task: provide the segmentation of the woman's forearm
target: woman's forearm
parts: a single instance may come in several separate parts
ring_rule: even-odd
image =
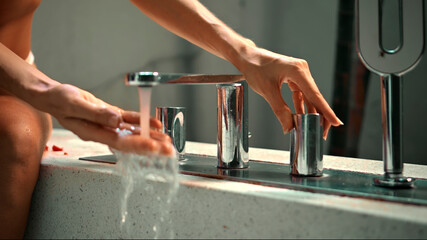
[[[280,122],[285,133],[289,132],[293,127],[292,114],[291,110],[282,97],[280,91],[282,84],[287,83],[295,96],[297,106],[307,105],[311,112],[318,112],[324,115],[325,123],[324,137],[326,137],[330,125],[338,126],[342,124],[321,94],[310,72],[307,62],[302,59],[293,58],[256,47],[252,41],[239,35],[217,18],[197,0],[131,0],[142,12],[167,29],[210,52],[232,63],[244,76],[250,87],[268,102]]]
[[[137,7],[149,17],[165,28],[179,36],[212,53],[230,62],[240,70],[243,64],[242,56],[256,45],[252,41],[241,36],[231,29],[215,16],[199,2],[195,0],[168,0],[164,1],[154,0],[131,0]]]
[[[48,77],[37,69],[26,62],[5,46],[0,43],[0,88],[33,105],[34,101],[37,101],[36,96],[54,86],[61,84]]]

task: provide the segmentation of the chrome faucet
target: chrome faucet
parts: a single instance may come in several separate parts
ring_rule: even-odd
[[[152,87],[161,84],[217,84],[218,131],[217,145],[218,153],[218,168],[227,169],[232,169],[247,168],[249,164],[248,149],[249,151],[248,136],[248,119],[247,94],[248,92],[246,83],[235,83],[244,80],[243,75],[213,75],[191,74],[181,74],[150,72],[135,72],[126,74],[125,81],[126,85],[130,86],[145,87]]]
[[[217,146],[218,166],[219,168],[234,169],[247,168],[249,165],[249,159],[248,152],[249,148],[248,139],[248,128],[247,85],[240,83],[227,83],[223,84],[217,84],[217,98],[218,120],[218,131]]]
[[[403,148],[402,137],[402,93],[403,75],[413,69],[418,63],[424,51],[424,6],[422,0],[403,0],[399,1],[399,23],[398,25],[400,37],[400,44],[396,49],[388,50],[383,46],[382,37],[383,26],[381,18],[383,14],[381,4],[384,1],[362,0],[356,1],[356,24],[357,48],[360,59],[369,70],[380,75],[381,81],[381,101],[383,132],[383,145],[384,177],[374,179],[374,183],[378,186],[395,188],[412,187],[415,179],[408,177],[403,177],[403,157],[402,152]]]
[[[162,84],[206,84],[233,83],[239,81],[245,80],[243,75],[216,75],[194,74],[172,73],[146,72],[135,72],[126,74],[125,78],[125,82],[127,86],[147,87],[151,87],[161,83]]]

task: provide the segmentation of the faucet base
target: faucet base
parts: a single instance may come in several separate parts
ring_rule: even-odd
[[[389,188],[412,188],[414,187],[414,183],[417,179],[410,177],[405,177],[400,174],[398,175],[393,176],[393,175],[386,174],[381,178],[374,178],[373,181],[375,186]]]
[[[227,169],[232,170],[245,169],[249,168],[249,162],[244,163],[246,164],[241,164],[234,166],[217,166],[218,169],[227,170]]]
[[[391,182],[397,182],[395,185],[405,186],[405,178],[408,183],[414,184],[415,178],[409,179],[398,174],[388,174],[388,179],[383,175],[329,169],[327,168],[323,170],[323,175],[315,177],[303,176],[291,176],[289,164],[284,164],[265,162],[253,160],[249,160],[249,167],[244,169],[225,169],[217,168],[217,158],[213,156],[190,154],[185,155],[186,160],[179,162],[179,170],[181,174],[227,180],[272,187],[287,189],[351,197],[355,197],[408,204],[422,205],[427,207],[427,179],[418,178],[414,188],[403,188],[397,189],[390,187],[377,187],[372,183],[372,179],[377,179],[384,182],[392,178]],[[82,157],[80,160],[103,162],[116,163],[115,155],[103,155],[101,156]]]

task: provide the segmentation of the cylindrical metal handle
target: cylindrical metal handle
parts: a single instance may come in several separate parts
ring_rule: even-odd
[[[291,175],[308,176],[318,176],[322,175],[323,167],[323,141],[322,137],[323,127],[323,119],[321,115],[317,114],[295,114],[293,117],[295,128],[291,131],[290,161]]]
[[[379,178],[374,178],[374,184],[378,186],[392,188],[409,188],[414,187],[415,179],[403,176],[403,160],[402,127],[403,123],[402,118],[403,118],[402,99],[402,77],[392,74],[384,76],[381,76],[381,106],[382,114],[383,136],[383,153],[384,169],[385,173],[383,177]]]
[[[402,97],[402,78],[393,74],[381,77],[381,102],[383,130],[383,151],[384,169],[386,175],[400,175],[403,171],[402,148]]]
[[[247,86],[245,86],[241,83],[234,83],[230,84],[217,84],[217,91],[218,123],[218,137],[217,141],[218,157],[218,168],[246,168],[249,166],[248,147],[247,105],[246,97],[247,99]]]
[[[186,132],[185,117],[185,107],[156,107],[156,119],[162,122],[163,126],[163,132],[169,135],[172,139],[173,144],[175,147],[181,159],[185,153]]]

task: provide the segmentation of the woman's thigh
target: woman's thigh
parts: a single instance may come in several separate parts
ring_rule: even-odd
[[[40,162],[47,142],[51,132],[51,119],[48,114],[38,111],[26,103],[0,89],[0,222],[2,222],[0,229],[0,237],[20,237],[25,229],[31,198],[38,176],[40,166]]]

